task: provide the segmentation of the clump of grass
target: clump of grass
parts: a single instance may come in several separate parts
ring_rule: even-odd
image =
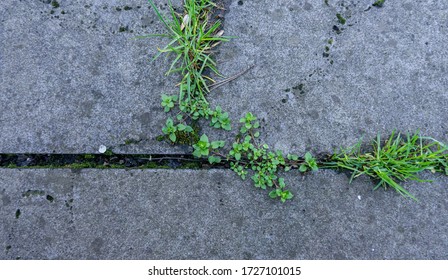
[[[394,189],[403,196],[416,200],[416,198],[405,189],[397,182],[402,181],[412,180],[420,182],[429,182],[419,178],[416,174],[425,170],[433,172],[445,172],[448,176],[448,147],[435,139],[427,137],[421,137],[418,132],[410,136],[409,134],[404,138],[399,134],[394,131],[388,139],[382,143],[379,134],[372,145],[374,151],[370,153],[361,153],[361,140],[357,144],[349,149],[343,150],[332,156],[330,162],[326,163],[326,167],[344,169],[352,171],[352,176],[350,182],[355,178],[363,175],[367,175],[379,181],[374,190],[380,187],[390,187]]]
[[[167,34],[154,34],[149,36],[169,37],[170,41],[164,48],[160,49],[158,54],[153,58],[155,59],[162,54],[173,54],[175,57],[166,75],[174,73],[180,73],[182,79],[179,84],[180,88],[178,102],[181,108],[191,113],[195,113],[203,108],[208,108],[208,103],[205,97],[209,91],[209,82],[214,83],[214,81],[210,76],[206,75],[206,71],[210,70],[217,75],[220,75],[216,67],[216,63],[211,56],[213,48],[223,41],[229,41],[230,37],[222,36],[224,31],[220,30],[221,21],[210,22],[212,10],[217,5],[209,0],[185,0],[184,5],[184,11],[182,14],[176,13],[170,0],[169,3],[170,16],[167,18],[161,13],[155,4],[153,0],[148,0],[151,6],[167,30]]]

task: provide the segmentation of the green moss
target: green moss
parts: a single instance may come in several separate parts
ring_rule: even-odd
[[[382,7],[385,2],[385,0],[379,0],[375,2],[372,6],[378,7]]]
[[[137,144],[141,142],[142,140],[133,139],[129,138],[130,139],[125,139],[124,144],[126,145]]]
[[[60,5],[57,1],[53,0],[51,3],[51,4],[53,8],[57,8],[61,6]]]
[[[200,127],[196,124],[198,123],[194,123],[190,126],[193,128],[193,132],[180,131],[176,131],[175,133],[176,137],[176,144],[187,145],[191,145],[196,144],[199,140]],[[155,138],[159,141],[167,140],[167,141],[171,142],[168,137],[168,135],[162,135]]]
[[[140,167],[145,168],[149,168],[153,169],[158,167],[158,165],[154,162],[149,162]]]
[[[183,163],[181,167],[178,168],[180,169],[200,169],[202,167],[200,162],[185,162],[187,163]]]
[[[88,162],[85,162],[81,163],[75,163],[69,164],[63,167],[68,168],[75,169],[92,168],[97,167],[94,163]]]
[[[340,14],[338,14],[340,13],[336,14],[336,16],[340,24],[341,23],[343,26],[346,22],[346,19]]]

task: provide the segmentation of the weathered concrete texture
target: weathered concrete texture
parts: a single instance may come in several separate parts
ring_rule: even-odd
[[[382,8],[375,8],[365,11],[374,1],[328,1],[330,6],[325,5],[324,1],[263,0],[257,1],[234,1],[230,4],[225,20],[225,33],[239,37],[221,46],[218,56],[220,68],[226,76],[230,76],[251,65],[255,65],[254,69],[239,79],[220,88],[210,95],[214,104],[220,104],[224,110],[230,111],[235,125],[245,112],[251,111],[263,120],[264,132],[261,137],[273,148],[302,153],[309,149],[319,152],[330,152],[340,146],[353,145],[362,136],[369,140],[379,132],[386,136],[394,129],[404,132],[413,132],[420,129],[423,135],[430,135],[443,141],[448,142],[448,71],[448,49],[445,42],[448,37],[448,1],[386,1]],[[336,16],[339,12],[347,21],[345,25],[340,24]]]
[[[349,186],[347,176],[331,171],[320,171],[303,177],[294,172],[288,173],[287,180],[297,197],[285,204],[269,199],[266,193],[252,187],[250,182],[242,182],[230,171],[214,170],[188,171],[140,170],[84,170],[80,171],[60,170],[22,170],[0,169],[0,176],[0,259],[258,259],[448,259],[448,187],[448,177],[430,176],[436,181],[426,184],[405,183],[406,187],[420,199],[418,203],[401,197],[393,191],[371,191],[369,179],[360,179]]]
[[[4,0],[0,9],[1,26],[0,35],[0,153],[48,152],[65,153],[96,152],[100,145],[116,146],[128,139],[139,140],[148,138],[137,146],[121,148],[127,152],[169,153],[182,151],[153,139],[160,134],[166,117],[160,105],[160,95],[164,92],[177,92],[175,84],[179,77],[165,77],[163,73],[169,69],[170,61],[162,58],[151,64],[151,59],[165,42],[158,39],[147,39],[133,40],[135,36],[164,32],[163,28],[146,1],[134,0],[58,1],[60,7],[54,8],[49,0],[20,1]],[[168,10],[161,1],[161,9]]]

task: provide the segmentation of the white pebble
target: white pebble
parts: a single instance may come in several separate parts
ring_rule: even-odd
[[[99,150],[97,150],[101,153],[105,153],[107,149],[107,147],[103,145],[100,145]]]

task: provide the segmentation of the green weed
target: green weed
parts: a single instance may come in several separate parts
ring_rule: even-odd
[[[182,108],[190,113],[196,113],[200,107],[208,103],[206,99],[206,95],[209,91],[209,83],[214,81],[211,77],[205,74],[205,70],[210,70],[217,75],[220,75],[216,67],[216,63],[211,56],[213,48],[221,42],[229,41],[230,37],[222,36],[223,32],[220,29],[221,21],[210,22],[211,10],[217,5],[209,0],[185,0],[184,7],[185,9],[183,14],[179,14],[174,11],[171,1],[168,1],[170,12],[169,18],[165,17],[158,9],[153,0],[148,0],[151,6],[166,29],[168,33],[148,35],[151,37],[155,36],[169,38],[170,41],[164,48],[160,49],[158,54],[153,58],[155,59],[162,54],[173,54],[175,57],[166,75],[174,73],[179,73],[182,79],[179,85],[180,89],[178,101]]]
[[[169,118],[162,132],[174,143],[177,143],[176,131],[184,130],[189,133],[191,123],[201,118],[209,119],[211,127],[227,130],[231,130],[229,115],[218,106],[212,111],[205,96],[210,92],[210,85],[216,84],[209,73],[221,76],[212,57],[212,49],[222,42],[229,41],[231,37],[224,36],[220,21],[210,21],[212,10],[218,6],[210,0],[184,0],[184,11],[181,15],[175,11],[170,0],[168,2],[169,16],[164,16],[152,0],[148,0],[156,15],[165,27],[167,34],[155,34],[139,37],[161,37],[168,38],[169,42],[164,48],[160,49],[154,60],[162,54],[172,55],[174,59],[166,75],[177,73],[182,77],[179,86],[179,94],[170,96],[163,93],[161,104],[165,112],[169,112],[177,106],[179,110],[175,119]]]
[[[416,200],[416,198],[412,195],[397,182],[411,180],[422,182],[427,182],[419,178],[416,174],[427,169],[432,172],[442,172],[448,174],[448,163],[447,146],[431,138],[421,137],[418,132],[410,136],[409,134],[404,138],[399,134],[394,131],[386,141],[382,142],[379,134],[372,145],[373,151],[369,153],[361,153],[361,141],[350,149],[343,150],[332,156],[330,162],[324,164],[328,167],[346,169],[352,172],[351,180],[362,175],[367,175],[379,181],[374,189],[391,187],[404,196]]]

